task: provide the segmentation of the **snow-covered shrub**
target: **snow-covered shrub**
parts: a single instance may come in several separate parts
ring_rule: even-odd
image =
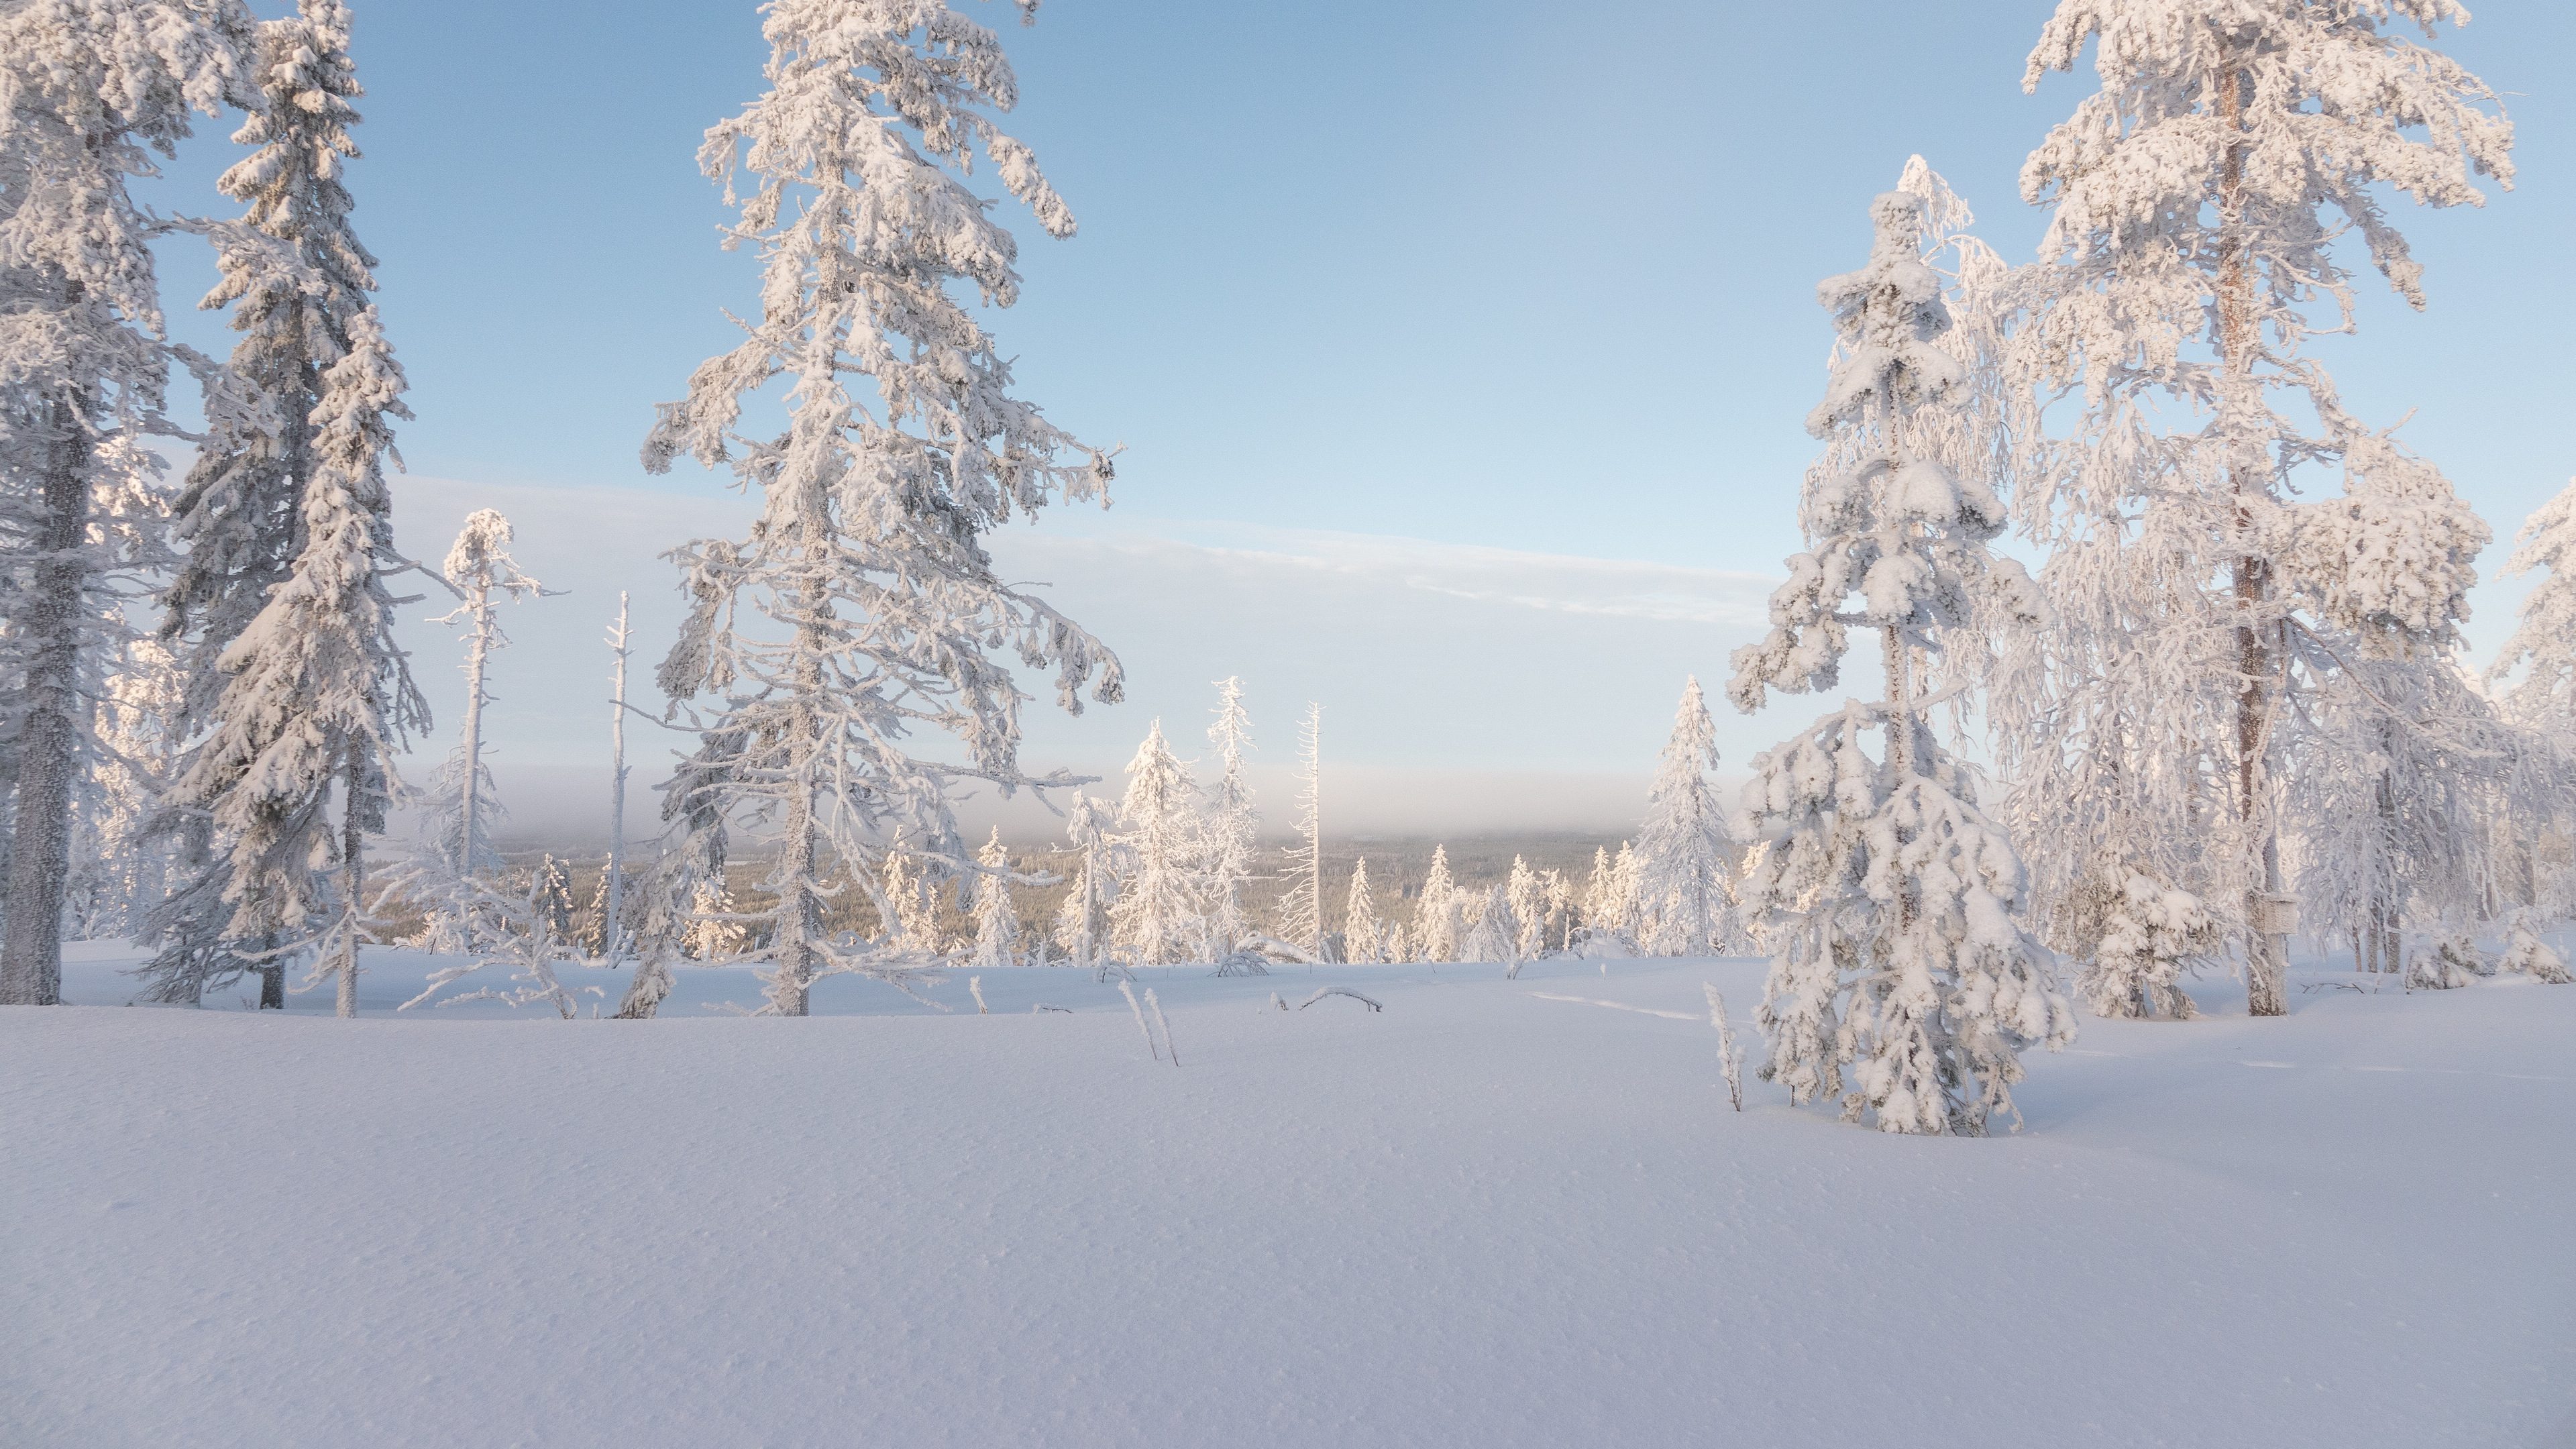
[[[2221,935],[2201,901],[2189,892],[2167,885],[2141,870],[2126,869],[2116,883],[2091,881],[2069,908],[2070,930],[2088,944],[2075,985],[2095,1015],[2106,1018],[2144,1018],[2162,1015],[2183,1021],[2197,1015],[2195,1006],[2179,984],[2180,977],[2219,948]]]
[[[2514,912],[2509,926],[2507,949],[2497,963],[2498,972],[2510,974],[2527,974],[2543,984],[2570,984],[2573,979],[2565,958],[2542,938],[2529,910]]]

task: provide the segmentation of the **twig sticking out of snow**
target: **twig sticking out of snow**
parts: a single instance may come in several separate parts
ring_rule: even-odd
[[[1710,1010],[1710,1021],[1720,1035],[1721,1067],[1735,1111],[1741,1113],[1741,1071],[1743,1053],[1736,1043],[1728,1018],[1722,996],[1713,985],[1703,982],[1704,990]]]
[[[1299,1005],[1297,1009],[1302,1010],[1329,996],[1344,996],[1363,1002],[1372,1012],[1383,1011],[1382,1004],[1354,990],[1338,986],[1320,988]]]
[[[1129,982],[1121,981],[1118,986],[1134,1013],[1138,1025],[1157,1061],[1161,1060],[1161,1052],[1154,1039],[1152,1031],[1146,1020],[1141,1006]]]
[[[1283,1012],[1291,1010],[1280,994],[1275,991],[1270,996],[1270,1003]]]
[[[985,1001],[980,990],[980,976],[970,976],[969,983],[970,993],[977,1003],[979,1014],[989,1014]]]
[[[1161,1031],[1164,1049],[1168,1053],[1172,1066],[1179,1067],[1176,1047],[1172,1042],[1167,1020],[1162,1012],[1155,991],[1150,987],[1145,990],[1145,1001],[1151,1009],[1154,1022]]]
[[[1037,1003],[1031,1007],[1031,1015],[1043,1012],[1056,1012],[1068,1014],[1072,1014],[1072,1009],[1055,1006],[1044,1003]]]

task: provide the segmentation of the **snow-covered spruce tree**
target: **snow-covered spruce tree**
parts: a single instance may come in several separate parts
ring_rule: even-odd
[[[162,628],[187,669],[190,733],[213,730],[190,763],[233,737],[233,651],[305,556],[328,413],[357,434],[382,431],[375,410],[408,417],[396,400],[401,386],[369,301],[375,261],[352,230],[343,163],[360,155],[348,131],[359,119],[350,101],[362,94],[350,56],[350,15],[338,0],[304,0],[296,14],[258,26],[256,78],[265,102],[232,138],[253,151],[221,177],[218,188],[247,206],[239,224],[214,230],[222,278],[199,305],[231,308],[238,342],[227,370],[260,405],[210,413],[208,433],[175,511],[186,558],[165,591]],[[311,903],[255,900],[278,886],[277,870],[236,881],[242,855],[204,793],[229,767],[194,777],[199,794],[175,798],[164,823],[178,834],[191,872],[149,923],[162,949],[148,969],[150,995],[188,1000],[256,960],[263,1007],[284,1007],[286,955],[299,948],[280,922],[309,913]],[[386,721],[400,735],[413,702],[407,683],[387,680]],[[379,535],[365,550],[380,563],[393,563],[389,540]],[[374,359],[349,364],[334,399],[331,374],[362,350]],[[380,515],[381,501],[360,505]]]
[[[1365,861],[1356,859],[1345,903],[1344,961],[1357,964],[1377,964],[1393,959],[1388,954],[1388,929],[1378,912]]]
[[[2061,625],[2005,673],[1992,696],[1999,760],[2015,780],[2016,818],[2049,834],[2043,897],[2065,900],[2077,878],[2138,869],[2194,892],[2246,954],[2250,1010],[2261,1016],[2285,1012],[2285,939],[2270,903],[2283,889],[2270,771],[2296,708],[2274,698],[2293,667],[2294,576],[2322,563],[2288,493],[2300,468],[2331,463],[2368,432],[2344,413],[2327,372],[2302,351],[2307,337],[2352,326],[2352,288],[2332,244],[2353,233],[2401,297],[2422,307],[2421,272],[2373,191],[2384,184],[2424,205],[2477,204],[2476,174],[2510,180],[2510,125],[2484,108],[2494,95],[2456,62],[2397,33],[2468,18],[2454,0],[2063,0],[2028,60],[2025,89],[2094,48],[2100,84],[2025,162],[2024,199],[2055,206],[2016,350],[2029,385],[2080,400],[2080,411],[2047,464],[2016,491],[2023,530],[2051,556],[2042,581]],[[2207,418],[2195,431],[2164,431],[2157,405]]]
[[[1243,885],[1251,878],[1257,846],[1258,813],[1251,804],[1251,789],[1245,775],[1245,754],[1251,746],[1251,727],[1240,679],[1231,677],[1217,685],[1221,699],[1207,737],[1217,754],[1220,774],[1213,787],[1204,819],[1200,893],[1204,904],[1204,953],[1227,975],[1234,969],[1227,965],[1253,932],[1242,898]]]
[[[1021,964],[1020,923],[1010,894],[1011,860],[996,827],[976,858],[981,869],[973,880],[973,916],[977,927],[971,962],[978,967],[1011,966]]]
[[[2513,578],[2539,570],[2544,573],[2519,606],[2517,627],[2484,674],[2491,686],[2512,683],[2501,692],[2517,720],[2576,733],[2576,478],[2569,486],[2531,514],[2516,535],[2517,547],[2498,577]]]
[[[1460,961],[1500,963],[1504,966],[1506,979],[1516,979],[1524,959],[1520,948],[1521,924],[1511,907],[1507,885],[1495,884],[1484,897],[1480,915],[1462,939],[1458,954]]]
[[[2512,913],[2507,926],[2507,947],[2498,964],[2498,970],[2505,974],[2527,974],[2543,984],[2569,984],[2574,981],[2565,958],[2541,938],[2535,911],[2525,907]]]
[[[662,851],[648,869],[631,906],[635,968],[615,1015],[620,1020],[651,1019],[676,987],[679,963],[690,958],[700,884],[725,881],[727,840],[709,818],[721,807],[720,791],[668,794],[662,807],[667,833],[681,841],[681,848]],[[703,740],[695,761],[698,779],[715,779],[725,771],[728,739]]]
[[[1320,814],[1320,704],[1311,702],[1298,730],[1299,811],[1298,844],[1287,851],[1287,875],[1293,884],[1277,906],[1282,938],[1321,957],[1326,954],[1325,901]]]
[[[884,876],[880,898],[888,910],[881,920],[881,940],[888,951],[909,958],[928,960],[942,956],[948,947],[939,919],[932,878],[925,864],[898,841],[884,852]]]
[[[481,508],[468,516],[444,563],[444,576],[463,598],[458,608],[435,622],[463,626],[466,657],[462,667],[468,686],[460,739],[448,760],[431,778],[421,812],[419,845],[386,881],[423,913],[429,950],[478,951],[496,898],[478,886],[500,868],[501,858],[490,837],[493,820],[504,814],[484,758],[484,710],[493,701],[486,682],[491,654],[510,643],[497,615],[501,601],[532,599],[548,592],[521,569],[507,550],[514,537],[511,525],[500,512]]]
[[[1009,643],[1028,667],[1055,669],[1058,703],[1071,712],[1096,674],[1095,700],[1120,698],[1118,664],[1097,640],[1044,602],[999,580],[978,536],[1054,500],[1105,497],[1110,464],[1010,393],[1010,364],[950,287],[961,283],[993,306],[1017,301],[1016,244],[962,179],[979,149],[1051,237],[1071,236],[1075,222],[1023,146],[990,118],[1016,103],[1017,86],[996,35],[935,0],[776,0],[765,8],[768,91],[708,132],[699,160],[742,214],[725,246],[754,243],[763,258],[762,316],[739,347],[700,366],[683,401],[664,405],[642,453],[657,473],[683,452],[763,493],[763,514],[746,541],[698,540],[678,550],[695,604],[658,678],[677,708],[712,697],[696,728],[734,741],[723,777],[688,781],[721,797],[714,830],[753,815],[777,846],[762,888],[774,897],[763,926],[769,1012],[799,1016],[817,979],[847,971],[903,982],[914,965],[835,940],[822,925],[839,880],[875,893],[881,856],[897,836],[942,880],[973,870],[953,819],[952,787],[979,779],[1003,793],[1074,783],[1062,774],[1032,780],[1019,766],[1021,692],[987,648]],[[776,438],[746,438],[737,428],[744,397],[784,378],[788,425]],[[966,758],[938,763],[913,757],[904,742],[922,726],[953,736]],[[875,380],[873,410],[843,388],[852,373]]]
[[[1981,1134],[2010,1104],[2024,1046],[2071,1041],[2073,1013],[2053,989],[2049,956],[2013,918],[2022,908],[2026,874],[2005,833],[1978,810],[1970,777],[1927,727],[1911,664],[1998,615],[2032,626],[2040,608],[2020,570],[1999,567],[1987,550],[2004,517],[1988,485],[1909,449],[1916,415],[1946,406],[1965,381],[1965,368],[1931,343],[1949,326],[1939,278],[1921,259],[1925,206],[1915,194],[1891,191],[1873,201],[1874,246],[1863,269],[1825,280],[1817,291],[1841,334],[1824,399],[1807,421],[1812,434],[1863,431],[1872,443],[1828,452],[1861,460],[1847,473],[1809,478],[1799,518],[1811,551],[1789,559],[1790,580],[1772,595],[1770,635],[1736,652],[1729,698],[1750,714],[1772,688],[1796,693],[1833,684],[1851,627],[1879,630],[1888,697],[1878,704],[1850,703],[1756,760],[1744,818],[1757,852],[1743,898],[1774,958],[1758,1015],[1772,1046],[1762,1076],[1790,1087],[1793,1103],[1841,1094],[1841,1065],[1858,1062],[1859,1088],[1843,1097],[1844,1117],[1894,1132]],[[1861,750],[1870,732],[1883,739],[1875,760]]]
[[[698,877],[691,883],[684,937],[688,958],[711,964],[734,961],[749,944],[749,936],[729,885],[720,874]]]
[[[1420,960],[1433,963],[1457,960],[1460,938],[1456,928],[1455,901],[1458,890],[1448,862],[1444,844],[1438,844],[1417,899],[1412,943]]]
[[[82,812],[90,888],[78,916],[84,938],[120,938],[134,936],[168,891],[172,844],[152,830],[157,802],[184,748],[184,687],[174,656],[155,638],[140,636],[127,640],[101,691],[95,726],[101,760]]]
[[[2530,516],[2517,534],[2517,547],[2500,576],[2509,578],[2545,569],[2520,606],[2517,627],[2485,674],[2508,719],[2536,737],[2531,743],[2547,756],[2552,773],[2563,778],[2576,762],[2576,480]],[[2566,814],[2535,808],[2536,802],[2518,799],[2496,825],[2504,836],[2513,897],[2556,918],[2576,912],[2576,854],[2568,847],[2576,825]]]
[[[1635,845],[1636,896],[1645,918],[1644,953],[1659,956],[1712,956],[1724,954],[1740,934],[1730,882],[1735,872],[1734,845],[1721,807],[1703,772],[1718,764],[1714,727],[1695,675],[1687,681],[1649,799],[1649,810]]]
[[[1109,950],[1110,915],[1119,894],[1114,813],[1077,789],[1066,811],[1066,850],[1072,857],[1069,887],[1055,920],[1054,938],[1068,965],[1094,971],[1096,981],[1106,983],[1114,971],[1131,980],[1134,973]]]
[[[78,794],[99,763],[92,718],[97,687],[125,634],[120,596],[132,592],[131,568],[160,566],[166,540],[157,502],[120,516],[120,499],[139,499],[157,464],[139,438],[174,431],[162,418],[174,357],[205,376],[202,360],[166,340],[150,241],[181,226],[147,214],[128,188],[190,133],[190,114],[262,106],[248,78],[253,20],[238,0],[91,0],[83,5],[18,5],[0,11],[0,360],[0,639],[0,670],[10,698],[0,714],[0,785],[7,786],[6,875],[0,878],[0,1004],[54,1004],[60,997],[60,940]]]
[[[1538,873],[1528,866],[1524,857],[1516,853],[1505,883],[1506,896],[1519,927],[1516,943],[1520,956],[1532,958],[1545,951],[1544,932],[1548,910],[1543,880]]]
[[[564,862],[547,852],[533,872],[528,898],[529,909],[544,942],[569,952],[573,945],[573,921],[575,910],[568,871]]]
[[[288,577],[220,662],[229,679],[217,706],[215,728],[172,793],[184,806],[209,810],[217,839],[229,842],[230,937],[273,941],[270,952],[311,948],[317,962],[308,983],[336,980],[338,1014],[353,1017],[365,902],[365,838],[383,832],[389,800],[402,788],[392,762],[430,718],[391,633],[395,603],[385,577],[409,564],[393,552],[383,461],[392,444],[386,416],[410,416],[399,400],[404,382],[371,308],[348,319],[348,352],[323,373],[323,394],[313,414],[314,469],[303,502],[303,543]],[[336,823],[326,813],[335,790],[341,805]]]
[[[1186,765],[1173,756],[1156,720],[1127,769],[1128,787],[1119,812],[1126,829],[1117,838],[1124,870],[1117,898],[1110,911],[1113,941],[1134,964],[1161,965],[1188,959],[1207,937],[1198,899],[1200,846],[1196,814],[1197,788]]]
[[[2197,1009],[2179,986],[2180,976],[2219,947],[2218,933],[2198,898],[2134,869],[2113,890],[2087,884],[2099,894],[2076,901],[2070,909],[2072,934],[2088,946],[2075,985],[2095,1015],[2103,1018],[2194,1017]]]

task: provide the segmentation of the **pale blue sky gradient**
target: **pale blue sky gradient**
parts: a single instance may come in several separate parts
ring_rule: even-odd
[[[959,6],[1005,31],[1025,98],[1011,120],[1082,220],[1077,240],[1050,243],[1006,205],[1023,245],[1024,301],[994,322],[1027,395],[1084,438],[1127,445],[1113,514],[1051,519],[1041,530],[1122,547],[1240,528],[1377,536],[1770,577],[1797,543],[1791,511],[1829,334],[1811,288],[1866,254],[1865,204],[1919,150],[1977,207],[1981,232],[2014,261],[2028,257],[2045,219],[2015,194],[2022,156],[2093,84],[2087,71],[2020,93],[2023,58],[2052,6],[2039,0],[1920,3],[1309,3],[1278,5],[1052,0],[1028,30],[1001,4]],[[463,506],[475,487],[643,488],[712,501],[722,481],[691,467],[649,480],[634,459],[652,408],[733,335],[720,310],[755,305],[754,258],[718,250],[719,195],[693,166],[700,132],[759,91],[764,50],[752,5],[356,0],[366,154],[350,178],[419,420],[400,434],[406,460]],[[2565,259],[2576,228],[2576,26],[2563,3],[2493,0],[2441,44],[2511,97],[2522,178],[2481,212],[2397,213],[2427,268],[2432,311],[2414,316],[2367,276],[2361,336],[2322,347],[2353,406],[2438,462],[2504,538],[2575,470],[2564,341],[2576,328]],[[1529,659],[1501,614],[1462,699],[1334,672],[1332,643],[1297,631],[1291,599],[1237,655],[1278,660],[1266,719],[1283,760],[1290,716],[1307,693],[1415,699],[1416,713],[1366,731],[1363,764],[1427,768],[1499,710],[1528,711],[1528,770],[1647,772],[1685,671],[1713,682],[1751,627],[1709,623],[1695,644],[1609,622],[1573,659]],[[1032,737],[1086,768],[1116,767],[1153,713],[1197,711],[1207,677],[1252,668],[1203,635],[1120,606],[1140,698],[1113,718]],[[593,597],[516,627],[539,700],[593,639]],[[200,256],[173,248],[164,283],[177,317],[212,276]],[[1779,709],[1725,729],[1736,765],[1793,723]],[[221,128],[207,128],[177,170],[208,181],[229,157]],[[2493,644],[2520,589],[2485,587],[2475,635]],[[1383,639],[1346,651],[1347,670],[1402,671],[1406,653]],[[164,209],[221,207],[203,184],[155,188]],[[658,597],[671,579],[640,545],[630,587]],[[178,321],[199,346],[229,346],[214,317]],[[426,510],[406,549],[438,556]]]

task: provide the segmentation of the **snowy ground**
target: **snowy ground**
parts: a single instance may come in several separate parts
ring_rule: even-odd
[[[931,1011],[868,982],[827,983],[810,1021],[734,1020],[700,1006],[757,998],[746,973],[697,970],[658,1023],[568,1022],[486,1006],[392,1016],[423,961],[376,952],[359,1022],[329,1021],[327,991],[286,1014],[127,1008],[111,950],[89,949],[69,985],[83,1009],[0,1011],[0,1268],[8,1288],[0,1367],[10,1445],[119,1446],[1349,1445],[2576,1446],[2576,990],[2504,982],[2430,996],[2303,990],[2287,1021],[2248,1022],[2232,985],[2205,983],[2215,1019],[2187,1025],[2087,1022],[2078,1051],[2033,1059],[2023,1135],[1982,1141],[1887,1139],[1789,1108],[1758,1082],[1742,1115],[1727,1110],[1699,983],[1750,1006],[1755,963],[1536,963],[1515,983],[1483,967],[1292,969],[1260,982],[1153,971],[1184,1065],[1154,1062],[1118,994],[1061,971],[983,972],[993,1016],[975,1016],[960,972]],[[1339,997],[1285,1016],[1265,1004],[1332,981],[1379,996],[1382,1015]]]

